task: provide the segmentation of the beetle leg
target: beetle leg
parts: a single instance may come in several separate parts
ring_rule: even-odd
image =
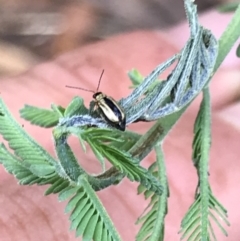
[[[91,101],[90,103],[89,110],[90,115],[95,111],[96,107],[96,105],[97,105],[95,101]]]

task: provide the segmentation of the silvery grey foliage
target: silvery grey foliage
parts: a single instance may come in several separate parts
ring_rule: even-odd
[[[59,122],[58,126],[73,127],[77,127],[89,125],[90,126],[96,126],[100,128],[108,128],[108,126],[106,122],[99,118],[93,118],[92,116],[88,115],[74,115],[76,116],[69,117],[65,117],[60,119]]]
[[[196,6],[189,0],[185,0],[185,8],[190,28],[190,37],[181,52],[160,65],[148,75],[138,87],[133,91],[131,95],[126,98],[121,100],[120,103],[124,109],[127,117],[127,124],[140,120],[143,121],[153,121],[177,111],[181,109],[191,102],[201,91],[208,82],[210,78],[217,57],[218,49],[217,41],[210,31],[203,28],[198,21]],[[152,91],[152,92],[143,97],[144,94],[149,86],[154,83],[158,76],[177,60],[179,61],[176,66],[166,80],[158,83]]]
[[[119,103],[126,115],[126,124],[141,121],[153,121],[170,114],[178,111],[187,105],[199,94],[209,81],[216,61],[218,50],[218,45],[217,41],[210,31],[204,28],[199,24],[196,5],[194,5],[192,0],[184,0],[185,9],[190,28],[190,36],[187,42],[181,51],[156,67],[129,96],[120,100]],[[65,120],[61,120],[60,125],[72,123],[75,127],[79,120],[79,126],[93,125],[101,128],[108,127],[112,128],[108,123],[99,118],[94,117],[89,111],[89,115],[76,116],[71,119]],[[175,67],[165,81],[159,81],[151,91],[149,91],[152,84],[156,82],[157,78],[169,67],[177,61],[178,61]]]

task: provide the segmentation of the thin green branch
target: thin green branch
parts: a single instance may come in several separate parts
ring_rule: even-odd
[[[159,198],[157,204],[156,221],[155,219],[153,230],[150,238],[149,241],[163,240],[164,238],[164,220],[167,213],[167,200],[169,195],[168,184],[165,165],[163,152],[161,146],[157,147],[155,147],[155,149],[157,156],[158,176],[158,178],[162,184],[163,186],[163,193]]]
[[[217,60],[214,69],[213,74],[215,73],[227,55],[230,51],[233,46],[239,38],[240,36],[240,5],[239,3],[238,7],[235,12],[233,17],[222,35],[219,40],[219,50]]]
[[[195,126],[195,130],[199,129],[200,131],[194,134],[200,136],[199,150],[199,154],[197,159],[199,158],[198,162],[199,162],[196,166],[198,171],[199,179],[199,187],[201,198],[200,206],[201,214],[201,227],[200,231],[202,239],[209,237],[208,228],[209,207],[210,197],[208,177],[209,157],[210,148],[211,144],[211,118],[210,113],[211,113],[209,88],[205,88],[203,91],[203,98]]]
[[[155,123],[148,132],[139,139],[133,147],[129,151],[132,156],[136,158],[140,161],[144,159],[152,150],[157,144],[161,143],[166,136],[180,118],[188,106],[186,106],[186,107],[172,114],[162,118]]]

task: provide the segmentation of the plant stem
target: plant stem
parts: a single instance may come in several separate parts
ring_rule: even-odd
[[[162,142],[165,137],[169,132],[184,112],[188,106],[187,104],[187,106],[177,112],[162,118],[156,122],[150,130],[138,140],[134,146],[130,149],[129,153],[134,157],[139,159],[139,162],[145,158],[152,150],[157,144]]]
[[[233,46],[239,38],[240,34],[240,4],[239,4],[230,22],[222,35],[219,40],[219,50],[218,55],[214,69],[213,74],[215,73]]]

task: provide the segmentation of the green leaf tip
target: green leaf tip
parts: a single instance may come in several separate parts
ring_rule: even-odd
[[[236,11],[237,8],[239,4],[239,2],[231,2],[229,3],[225,3],[221,5],[218,7],[218,11],[224,13],[232,12]]]
[[[52,110],[44,109],[28,105],[26,105],[20,110],[20,114],[22,118],[30,122],[31,124],[36,125],[42,127],[48,128],[56,126],[60,117],[58,113]]]
[[[136,69],[132,69],[132,70],[128,72],[128,76],[130,79],[133,85],[132,88],[134,88],[141,84],[144,78],[144,76],[142,76],[140,72]]]
[[[70,117],[75,115],[86,114],[88,113],[88,109],[84,106],[84,100],[78,96],[76,96],[76,98],[75,96],[65,110],[64,115],[66,117]]]
[[[224,235],[227,236],[227,233],[222,224],[229,226],[229,223],[227,219],[227,215],[226,211],[222,206],[216,199],[212,194],[210,190],[209,191],[208,199],[209,197],[209,202],[205,202],[205,198],[200,194],[195,201],[191,206],[182,221],[181,226],[182,227],[179,233],[182,233],[181,240],[185,239],[189,241],[196,240],[213,240],[217,240],[214,231],[212,227],[212,223],[215,223],[217,227],[221,230]],[[207,215],[206,218],[203,216]]]

